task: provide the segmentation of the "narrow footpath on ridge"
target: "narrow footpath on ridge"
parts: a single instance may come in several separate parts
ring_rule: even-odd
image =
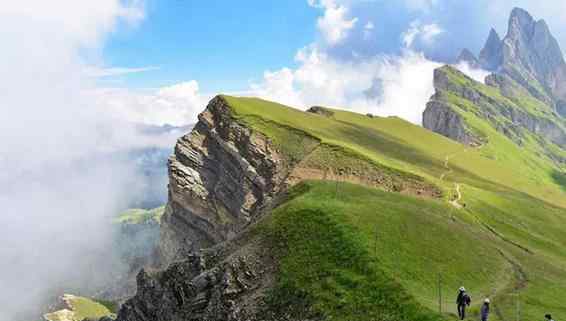
[[[505,273],[511,272],[512,276],[508,282],[503,282],[496,285],[492,293],[489,294],[490,297],[495,298],[507,292],[510,292],[516,295],[528,285],[528,277],[525,271],[519,262],[509,254],[498,248],[498,251],[508,265],[509,270]],[[485,228],[495,237],[530,254],[534,254],[530,250],[508,239],[496,231],[492,227],[485,223],[478,217],[470,212],[478,222],[481,225]],[[467,146],[463,151],[459,151],[455,153],[446,156],[443,165],[446,171],[441,174],[439,178],[443,182],[447,176],[454,172],[453,168],[450,165],[450,160],[461,153],[469,152]],[[460,202],[463,197],[460,184],[454,181],[455,198],[448,201],[452,206],[458,209],[463,209],[464,207]],[[499,308],[495,306],[494,312],[498,319],[502,321],[506,321],[512,319],[510,316],[505,316]],[[480,304],[475,302],[474,306]],[[478,149],[482,147],[484,146],[479,146]]]
[[[450,159],[456,156],[460,153],[465,152],[463,153],[467,152],[467,148],[462,151],[457,152],[453,154],[447,155],[445,158],[444,164],[443,165],[446,170],[446,171],[442,173],[439,179],[443,181],[445,177],[453,172],[453,169],[451,168],[449,163]],[[450,204],[458,209],[464,208],[462,207],[464,206],[458,202],[462,199],[462,194],[460,188],[460,184],[458,183],[454,183],[456,195],[455,199],[449,201]]]

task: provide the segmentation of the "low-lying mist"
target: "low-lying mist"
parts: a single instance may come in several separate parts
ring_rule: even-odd
[[[0,46],[3,58],[0,62],[0,206],[0,301],[0,321],[29,320],[37,319],[43,305],[63,291],[94,292],[121,272],[122,267],[112,248],[111,216],[140,200],[138,196],[153,188],[129,151],[142,151],[146,148],[162,149],[172,147],[173,141],[170,136],[149,134],[122,119],[115,119],[108,108],[101,108],[94,103],[91,94],[96,88],[96,83],[84,73],[86,57],[95,61],[105,36],[118,24],[133,22],[143,15],[135,2],[129,4],[116,0],[100,0],[89,4],[70,0],[59,0],[54,2],[32,1],[27,5],[3,4],[0,9]]]

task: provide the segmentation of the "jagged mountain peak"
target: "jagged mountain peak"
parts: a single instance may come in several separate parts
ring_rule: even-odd
[[[489,70],[496,70],[502,63],[502,42],[500,37],[493,27],[490,31],[487,41],[480,53],[479,59],[479,63],[482,68]]]
[[[501,40],[501,38],[498,33],[494,28],[491,28],[489,34],[487,42],[488,43],[492,42],[493,43],[499,43]]]
[[[535,20],[529,12],[521,8],[515,7],[511,12],[508,24],[508,31],[516,31],[527,30],[532,29],[535,23]]]
[[[566,97],[566,66],[561,49],[557,41],[553,36],[547,23],[543,20],[537,20],[526,10],[519,8],[514,8],[510,14],[507,33],[502,40],[495,30],[491,29],[486,43],[479,56],[479,63],[482,68],[501,74],[507,75],[526,89],[535,97],[551,105],[555,105],[559,114]]]
[[[465,62],[469,64],[470,66],[475,67],[479,67],[479,62],[475,55],[468,49],[464,48],[459,55],[457,59],[457,63]]]

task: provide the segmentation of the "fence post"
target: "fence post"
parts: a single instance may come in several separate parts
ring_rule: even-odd
[[[517,306],[517,321],[520,321],[521,319],[521,301],[519,295],[519,290],[515,290],[515,299]]]
[[[438,302],[439,308],[439,313],[442,314],[442,277],[441,273],[438,273],[438,292],[439,298]]]
[[[377,258],[378,246],[378,228],[377,223],[375,227],[375,231],[374,248],[374,254],[375,258]]]

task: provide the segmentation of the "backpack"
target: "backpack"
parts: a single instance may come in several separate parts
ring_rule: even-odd
[[[462,300],[464,304],[468,305],[468,307],[471,303],[471,297],[466,293],[464,293]]]

